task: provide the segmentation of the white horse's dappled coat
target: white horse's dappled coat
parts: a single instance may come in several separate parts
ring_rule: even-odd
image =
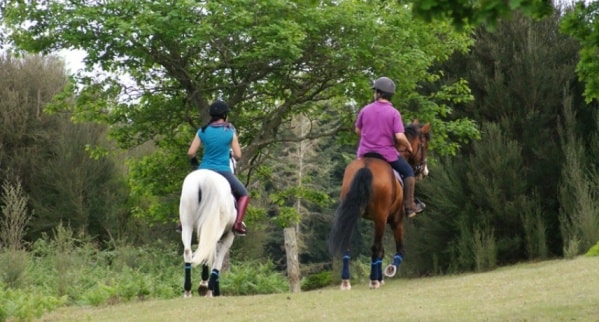
[[[231,229],[236,217],[235,203],[229,182],[221,175],[211,170],[199,169],[188,174],[183,183],[179,209],[180,219],[182,226],[182,240],[184,247],[184,257],[185,263],[191,263],[195,266],[202,264],[220,270],[225,256],[233,242],[234,235]],[[192,236],[195,227],[199,244],[193,256],[191,246]]]

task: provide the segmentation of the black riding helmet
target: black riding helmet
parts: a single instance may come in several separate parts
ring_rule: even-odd
[[[223,101],[219,100],[217,100],[211,104],[209,108],[209,112],[211,116],[223,116],[227,115],[230,111],[228,104]]]

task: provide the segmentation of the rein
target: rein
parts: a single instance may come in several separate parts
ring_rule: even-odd
[[[411,155],[414,160],[417,159],[413,156],[416,155],[419,151],[421,161],[420,163],[414,166],[415,175],[417,175],[421,174],[424,170],[426,166],[427,160],[424,154],[424,150],[422,142],[422,138],[421,135],[420,135],[416,153]]]
[[[424,170],[427,164],[427,160],[424,154],[425,153],[422,141],[423,141],[422,133],[421,135],[420,131],[416,136],[418,139],[418,144],[416,148],[416,151],[411,153],[407,150],[401,150],[400,153],[403,152],[407,153],[409,156],[407,159],[408,162],[412,164],[413,163],[416,165],[412,166],[414,170],[414,174],[417,175],[421,174]],[[416,160],[418,155],[420,156],[420,163],[416,164]]]

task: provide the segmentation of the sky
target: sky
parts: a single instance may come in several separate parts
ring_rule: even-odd
[[[80,70],[84,68],[83,60],[86,55],[85,51],[79,50],[70,50],[64,49],[57,52],[56,54],[60,57],[64,59],[66,68],[68,73],[71,74],[75,73]]]

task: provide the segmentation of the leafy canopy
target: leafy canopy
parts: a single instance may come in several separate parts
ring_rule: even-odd
[[[88,55],[85,60],[87,71],[74,76],[73,83],[52,107],[56,109],[72,108],[77,120],[90,120],[111,125],[110,135],[125,149],[152,141],[158,152],[142,161],[144,166],[133,170],[132,184],[154,196],[163,196],[173,177],[181,177],[186,169],[185,151],[196,129],[205,122],[209,103],[220,96],[232,106],[231,120],[238,129],[244,153],[240,171],[248,175],[263,161],[264,151],[273,143],[335,135],[350,135],[357,109],[372,99],[369,81],[383,75],[393,78],[399,86],[393,102],[408,123],[413,117],[433,124],[435,135],[431,148],[442,154],[454,154],[462,141],[477,137],[479,132],[472,121],[452,117],[453,105],[472,100],[467,84],[460,79],[433,92],[422,91],[423,84],[434,84],[443,78],[443,73],[435,68],[454,52],[467,50],[471,42],[468,32],[457,32],[446,22],[427,23],[412,18],[411,9],[396,2],[346,0],[338,1],[224,0],[220,1],[160,0],[153,1],[115,0],[26,1],[7,0],[4,8],[5,26],[14,45],[22,51],[50,53],[63,48],[84,50]],[[306,132],[302,137],[288,136],[279,128],[300,113],[311,119],[328,119],[328,127]],[[152,185],[146,185],[150,179],[160,181]],[[163,169],[181,169],[165,174]]]
[[[588,103],[599,98],[599,58],[597,54],[599,50],[599,2],[578,2],[572,7],[567,9],[560,26],[561,31],[570,35],[579,41],[581,45],[579,53],[579,60],[576,71],[579,77],[585,84],[585,90],[584,94],[587,102]]]
[[[553,2],[550,0],[513,0],[509,1],[497,0],[420,0],[418,1],[410,1],[413,5],[414,13],[418,16],[430,21],[439,18],[448,18],[457,26],[462,27],[468,25],[485,25],[493,30],[501,18],[510,17],[513,11],[519,11],[530,17],[539,18],[549,15],[553,10]]]

